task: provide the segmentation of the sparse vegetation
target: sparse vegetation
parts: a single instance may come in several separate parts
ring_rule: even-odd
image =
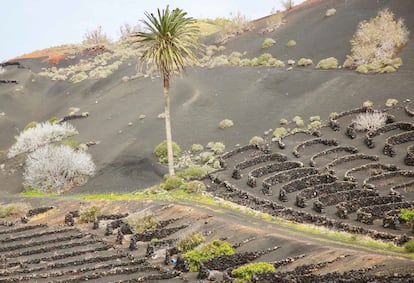
[[[335,8],[331,8],[327,10],[325,14],[326,17],[328,17],[332,16],[336,14],[336,10]]]
[[[203,145],[199,144],[193,144],[191,148],[191,151],[194,152],[199,152],[204,150],[204,149]]]
[[[159,158],[160,162],[165,163],[167,162],[167,157],[168,153],[167,146],[167,141],[165,140],[156,146],[153,152],[154,155]],[[177,156],[181,153],[181,149],[179,145],[173,141],[172,143],[173,155],[173,156]]]
[[[369,112],[358,114],[355,119],[352,120],[353,123],[355,123],[355,129],[358,131],[373,131],[386,124],[387,116],[386,114],[382,112],[375,111],[373,112]]]
[[[149,213],[143,216],[137,215],[131,215],[126,218],[126,221],[131,227],[135,233],[142,233],[149,230],[150,231],[154,230],[158,227],[159,223],[158,219],[156,217],[153,213]]]
[[[288,120],[283,118],[279,120],[281,121],[279,122],[281,126],[282,125],[287,125],[288,124]]]
[[[296,126],[300,128],[305,126],[304,120],[299,116],[295,116],[292,120],[294,123],[295,121]]]
[[[288,47],[292,47],[296,45],[296,41],[294,40],[289,40],[286,45]]]
[[[324,125],[321,122],[316,120],[317,121],[313,121],[307,125],[307,127],[309,130],[313,129],[317,129],[322,127]]]
[[[292,0],[282,0],[282,4],[284,7],[286,11],[287,11],[292,9],[294,5],[294,1]]]
[[[200,262],[208,259],[214,257],[222,255],[230,255],[235,253],[233,246],[229,243],[224,241],[216,240],[212,242],[202,246],[194,250],[187,252],[182,255],[187,261],[189,265],[191,272],[195,272],[199,270],[200,266]]]
[[[222,26],[222,30],[220,36],[219,42],[221,43],[225,43],[226,42],[230,39],[235,37],[243,33],[252,29],[252,25],[247,17],[238,12],[238,13],[228,19],[217,19],[220,20],[220,25]]]
[[[189,180],[195,178],[200,178],[205,176],[209,173],[208,172],[207,168],[198,166],[191,166],[186,169],[185,170],[178,173],[176,175],[186,180]]]
[[[283,127],[279,127],[278,129],[277,127],[273,133],[273,135],[275,138],[279,138],[287,133],[287,130]]]
[[[225,147],[224,143],[220,142],[216,142],[212,143],[209,147],[215,154],[220,154],[224,152],[225,148]]]
[[[365,108],[372,108],[374,104],[373,103],[372,101],[368,100],[362,103],[364,104],[362,106]]]
[[[262,49],[266,49],[274,45],[277,42],[274,39],[270,38],[266,38],[262,43]]]
[[[407,42],[409,33],[402,19],[394,20],[394,14],[388,10],[381,10],[377,16],[369,21],[364,21],[360,23],[356,32],[351,41],[351,53],[344,62],[344,67],[355,69],[358,73],[379,72],[390,72],[402,65],[401,58],[395,58],[396,55]],[[391,66],[393,69],[386,67]]]
[[[164,182],[162,183],[162,187],[166,190],[168,191],[176,189],[179,189],[185,182],[181,177],[177,176],[174,175],[174,176],[167,175],[165,178]]]
[[[309,119],[310,122],[319,121],[321,120],[320,116],[318,115],[314,116],[311,116]]]
[[[414,239],[409,240],[406,244],[405,242],[404,248],[406,252],[410,253],[414,253]]]
[[[323,59],[319,61],[315,68],[318,69],[337,69],[338,67],[338,61],[337,59],[333,57],[328,57],[330,58]]]
[[[205,239],[203,235],[199,232],[198,231],[194,231],[182,239],[177,243],[177,249],[184,253],[189,251],[192,250],[205,241]]]
[[[314,64],[312,63],[314,62],[310,59],[306,58],[300,58],[298,62],[298,66],[306,66]]]
[[[99,212],[100,210],[100,208],[96,206],[92,206],[92,207],[80,213],[79,218],[79,223],[92,223]]]
[[[222,129],[228,128],[234,126],[234,124],[232,120],[228,119],[225,119],[219,122],[219,128]]]
[[[85,33],[83,43],[82,41],[83,44],[92,45],[105,45],[109,43],[110,41],[107,35],[102,31],[102,27],[100,26],[98,26],[95,30],[89,31]]]
[[[15,210],[15,206],[11,205],[0,205],[0,218],[4,218],[9,216],[14,215]]]
[[[271,264],[266,262],[253,262],[255,263],[250,263],[239,267],[233,270],[232,271],[232,276],[237,278],[236,279],[236,283],[241,283],[252,282],[252,278],[255,274],[265,272],[275,272],[276,268]]]
[[[192,181],[186,182],[181,185],[180,187],[184,192],[192,194],[195,193],[200,193],[205,191],[206,190],[206,186],[205,185],[202,181],[194,180]]]
[[[398,104],[398,100],[396,99],[390,98],[389,100],[388,98],[385,104],[385,106],[390,107],[392,107]]]
[[[249,142],[249,144],[258,145],[262,144],[264,143],[264,139],[262,137],[258,136],[255,136],[251,138]]]
[[[414,209],[401,209],[401,210],[398,216],[405,221],[410,228],[414,228]]]

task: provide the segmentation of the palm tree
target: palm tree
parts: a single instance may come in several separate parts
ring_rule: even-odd
[[[176,72],[181,73],[187,63],[197,63],[198,61],[193,52],[197,51],[200,47],[198,40],[199,30],[194,19],[190,17],[186,17],[187,13],[182,10],[177,8],[170,11],[168,4],[166,8],[161,11],[158,9],[157,15],[151,14],[145,11],[146,20],[142,20],[146,32],[138,32],[133,35],[144,45],[144,51],[141,57],[141,61],[153,64],[162,75],[163,80],[166,135],[168,154],[168,165],[170,177],[175,175],[174,168],[171,127],[170,108],[170,97],[169,92],[171,76]]]

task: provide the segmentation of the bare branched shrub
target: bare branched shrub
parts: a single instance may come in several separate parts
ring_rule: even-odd
[[[139,25],[132,26],[128,24],[125,24],[121,26],[119,31],[120,33],[120,40],[125,40],[129,38],[131,34],[136,33],[142,30],[141,26]]]
[[[95,172],[95,166],[89,153],[81,151],[76,151],[68,146],[60,145],[61,146],[46,145],[29,154],[25,166],[25,170],[23,175],[24,181],[23,186],[29,190],[35,190],[46,193],[55,193],[59,194],[72,188],[86,183],[89,176],[93,176]]]
[[[328,9],[325,14],[326,17],[328,17],[332,16],[336,14],[336,9],[334,8],[330,8],[332,9]]]
[[[228,40],[237,36],[247,31],[250,31],[253,27],[250,21],[247,17],[243,15],[238,12],[237,14],[233,16],[228,20],[223,21],[222,23],[222,27],[223,27],[219,41],[221,43],[227,42]]]
[[[294,5],[294,1],[292,0],[283,0],[282,3],[283,6],[287,11],[292,9]]]
[[[357,117],[351,121],[355,124],[355,130],[360,131],[373,131],[377,129],[386,124],[387,116],[386,114],[382,112],[374,111],[375,112],[370,112],[362,113],[356,116]]]
[[[88,31],[86,32],[84,36],[83,44],[92,45],[104,45],[110,42],[110,41],[107,35],[102,31],[102,27],[100,26],[95,29],[96,30]]]
[[[408,37],[409,33],[402,19],[394,20],[394,14],[388,10],[383,10],[379,12],[377,16],[369,21],[364,21],[360,23],[356,32],[351,41],[351,53],[344,62],[344,66],[352,69],[360,67],[368,71],[381,72],[384,67],[391,66],[396,69],[402,64],[401,60],[392,60],[403,46],[408,42]]]
[[[24,131],[20,133],[20,135],[16,137],[16,142],[9,150],[8,154],[8,158],[12,158],[21,153],[33,151],[40,147],[53,142],[59,141],[65,138],[79,133],[77,131],[70,123],[55,124],[57,123],[52,124],[48,122],[40,123],[35,126]]]

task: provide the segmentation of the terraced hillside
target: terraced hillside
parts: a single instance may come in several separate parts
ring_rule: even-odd
[[[1,253],[0,282],[197,282],[233,282],[232,270],[243,265],[254,262],[268,262],[276,268],[276,272],[260,274],[253,278],[253,282],[310,282],[327,282],[339,276],[349,280],[391,280],[389,282],[409,282],[413,272],[411,260],[381,254],[374,251],[355,250],[341,245],[329,244],[321,245],[317,238],[305,237],[298,231],[277,227],[265,221],[244,216],[231,210],[220,211],[216,209],[148,202],[95,202],[104,212],[97,214],[93,223],[82,224],[79,218],[79,211],[70,210],[81,205],[84,210],[93,204],[65,199],[54,199],[56,206],[50,207],[40,206],[51,202],[47,199],[26,199],[38,208],[29,210],[21,219],[10,217],[0,222],[0,249]],[[234,250],[234,254],[214,256],[202,262],[199,272],[190,272],[188,263],[179,247],[180,241],[196,232],[205,237],[205,244],[220,240],[230,243]],[[148,215],[149,212],[156,215],[158,223],[156,227],[138,232],[134,231],[128,220],[132,215]],[[116,214],[104,214],[109,211]]]
[[[398,217],[401,208],[414,208],[414,171],[412,165],[412,149],[414,138],[414,122],[411,110],[413,105],[409,102],[401,106],[376,109],[363,107],[332,115],[328,125],[316,130],[302,130],[289,132],[278,139],[261,145],[248,145],[237,148],[221,156],[225,170],[211,176],[214,184],[210,189],[214,194],[261,211],[295,221],[315,224],[359,234],[365,234],[374,238],[402,244],[412,237],[412,229]],[[371,113],[379,110],[387,119],[386,124],[373,131],[355,131],[356,117],[362,113]]]

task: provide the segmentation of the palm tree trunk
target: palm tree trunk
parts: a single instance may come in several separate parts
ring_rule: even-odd
[[[170,106],[169,85],[169,79],[164,77],[164,106],[166,133],[167,148],[168,158],[168,168],[170,177],[175,175],[174,166],[173,152],[172,145],[171,121],[170,114]]]

